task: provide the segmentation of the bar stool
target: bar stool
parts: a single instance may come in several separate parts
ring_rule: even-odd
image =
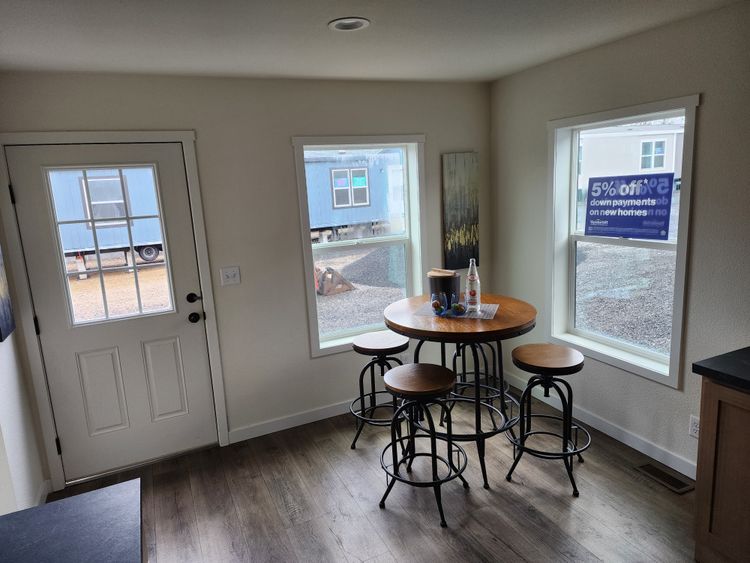
[[[440,516],[440,526],[446,527],[441,497],[441,485],[456,478],[461,480],[465,488],[470,487],[462,475],[467,463],[466,452],[452,440],[452,422],[450,410],[443,399],[453,388],[456,378],[454,372],[442,366],[430,364],[407,364],[390,369],[384,376],[385,388],[397,399],[402,399],[402,404],[395,412],[391,422],[391,442],[384,449],[381,455],[381,465],[387,475],[387,488],[379,504],[380,508],[385,508],[385,502],[396,481],[417,487],[432,487],[434,492]],[[413,462],[418,458],[429,458],[431,469],[430,477],[422,478],[411,475]],[[435,432],[435,420],[429,406],[439,406],[441,418],[445,421],[446,429],[442,437]],[[428,430],[419,434],[416,419],[424,417]],[[405,416],[409,429],[407,436],[401,436],[400,425]],[[417,450],[417,441],[429,441],[429,451]],[[444,456],[439,451],[438,442],[445,445]]]
[[[403,365],[402,361],[393,356],[408,349],[410,339],[387,330],[359,335],[353,339],[352,347],[355,352],[373,357],[361,370],[359,378],[359,396],[350,403],[350,411],[357,420],[357,430],[350,449],[354,449],[365,424],[376,426],[390,426],[393,414],[398,407],[395,397],[391,398],[387,391],[376,391],[375,368],[380,367],[381,379],[387,370],[391,369],[392,364]],[[386,417],[375,416],[378,409],[388,409],[389,413]],[[368,370],[370,375],[369,382],[369,391],[365,392],[365,380]],[[388,396],[388,402],[378,403],[378,396]]]
[[[563,379],[559,377],[574,374],[582,369],[585,357],[579,352],[571,348],[552,344],[540,343],[519,346],[512,351],[512,361],[519,368],[535,375],[530,378],[520,398],[519,427],[518,438],[510,430],[507,435],[514,447],[514,461],[506,477],[511,482],[512,474],[524,453],[544,459],[562,459],[573,488],[573,496],[578,497],[579,493],[573,474],[573,456],[577,456],[579,462],[584,463],[581,453],[591,445],[591,438],[589,432],[572,421],[572,406],[573,398],[571,386]],[[532,389],[540,385],[544,390],[544,396],[549,397],[550,388],[555,390],[562,404],[562,416],[538,414],[531,414]],[[561,450],[541,450],[527,446],[526,442],[531,437],[540,435],[554,436],[561,440]],[[552,419],[561,423],[561,432],[538,430],[532,430],[532,422],[534,418]],[[579,433],[583,433],[583,445],[579,445]]]

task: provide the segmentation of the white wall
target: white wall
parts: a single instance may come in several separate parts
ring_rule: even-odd
[[[526,299],[540,308],[539,326],[523,340],[528,341],[543,339],[542,326],[550,320],[545,308],[546,204],[549,187],[547,121],[696,93],[702,94],[697,120],[682,373],[683,389],[675,390],[589,359],[582,374],[571,377],[577,406],[614,433],[633,438],[642,447],[654,447],[653,452],[689,474],[695,461],[697,441],[687,435],[689,415],[699,413],[700,377],[691,373],[691,364],[696,360],[750,345],[750,251],[750,198],[748,150],[750,135],[750,4],[741,3],[709,14],[676,23],[509,76],[493,83],[491,92],[492,204],[494,212],[494,290]]]
[[[21,331],[17,330],[0,344],[0,514],[28,508],[37,504],[44,484],[43,458],[38,447],[35,418],[26,388],[26,379],[24,375],[24,363],[19,342]]]
[[[491,257],[488,196],[489,174],[489,85],[470,84],[305,81],[68,74],[0,73],[0,131],[123,130],[195,129],[197,133],[197,150],[225,376],[230,433],[234,440],[277,427],[266,421],[348,401],[356,391],[355,379],[364,360],[352,352],[310,360],[297,194],[291,137],[298,135],[424,134],[427,195],[422,217],[427,224],[425,250],[429,264],[440,265],[440,153],[479,150],[482,193],[482,259],[486,265]],[[218,282],[218,267],[238,264],[242,270],[242,285],[222,288]],[[485,284],[490,282],[490,267],[483,270]]]

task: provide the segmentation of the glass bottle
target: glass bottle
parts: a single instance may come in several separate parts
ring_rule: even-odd
[[[481,308],[481,299],[480,282],[475,259],[471,257],[470,261],[466,285],[466,294],[465,299],[467,312],[479,312]]]

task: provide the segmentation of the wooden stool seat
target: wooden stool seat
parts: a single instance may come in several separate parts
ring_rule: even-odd
[[[408,349],[410,340],[406,337],[387,330],[383,331],[366,333],[355,337],[352,342],[352,347],[355,352],[365,355],[374,356],[387,356],[397,354]]]
[[[439,397],[451,391],[455,383],[456,377],[454,372],[447,368],[438,365],[422,363],[418,364],[408,364],[396,367],[388,371],[384,377],[384,383],[387,390],[396,395],[407,397]]]
[[[530,373],[549,376],[559,376],[572,374],[581,370],[584,363],[584,356],[578,351],[569,347],[545,343],[538,343],[518,346],[512,352],[512,361],[519,368]]]

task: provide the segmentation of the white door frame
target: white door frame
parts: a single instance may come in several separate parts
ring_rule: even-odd
[[[219,444],[224,446],[229,444],[225,392],[210,267],[196,157],[194,131],[116,131],[112,132],[52,132],[0,133],[0,177],[6,186],[10,185],[4,147],[10,145],[92,144],[135,143],[180,143],[182,147],[192,219],[207,338],[208,351]],[[46,454],[53,490],[62,489],[65,485],[62,461],[56,445],[57,435],[40,342],[35,330],[33,302],[21,242],[20,234],[10,190],[3,187],[0,191],[0,212],[8,248],[3,249],[11,266],[11,279],[17,300],[14,308],[27,357],[42,430],[43,448]]]

